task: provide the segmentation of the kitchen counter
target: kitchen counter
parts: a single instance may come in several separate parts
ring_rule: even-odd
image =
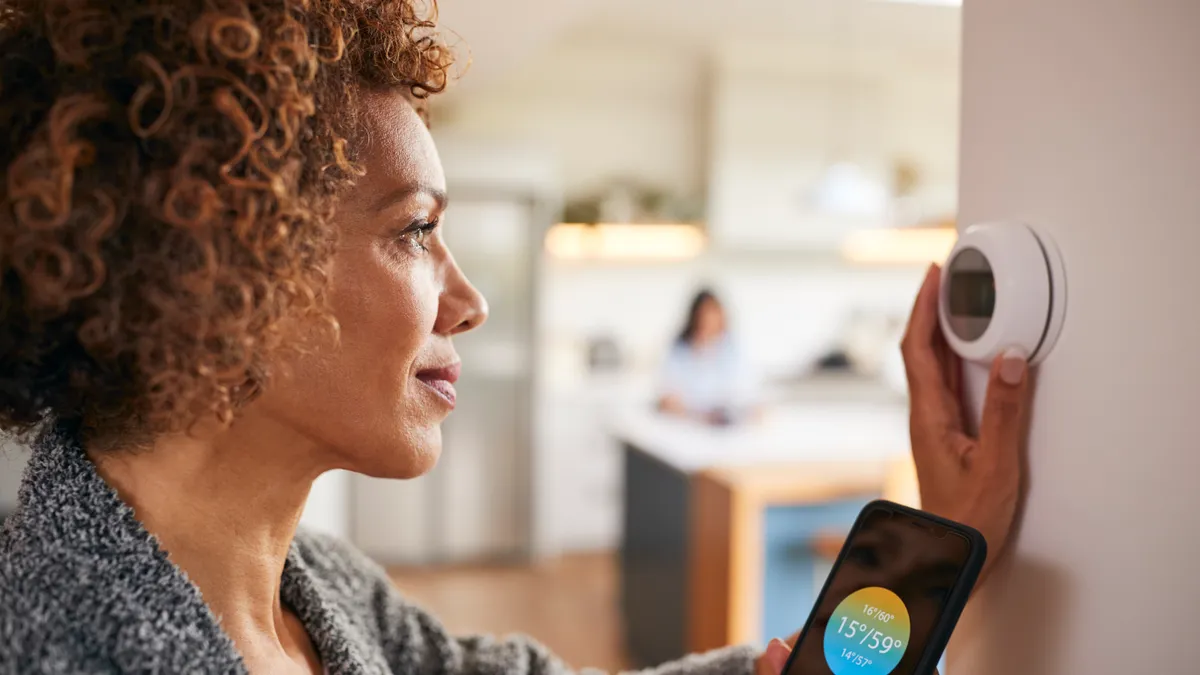
[[[771,381],[765,385],[770,400],[784,405],[793,403],[840,404],[880,404],[906,406],[908,398],[905,390],[889,385],[883,378],[860,375],[850,371],[831,370],[810,372],[797,377]]]
[[[647,444],[649,453],[661,448],[663,457],[689,469],[725,462],[746,448],[767,446],[784,447],[775,454],[788,464],[795,459],[783,442],[762,442],[764,436],[803,441],[799,449],[811,449],[797,456],[821,456],[822,436],[847,446],[854,439],[830,424],[825,431],[817,431],[805,420],[829,409],[850,428],[873,425],[878,433],[880,417],[893,419],[884,426],[896,430],[890,446],[900,446],[907,434],[898,421],[907,405],[907,396],[881,379],[843,372],[799,373],[764,383],[761,394],[773,414],[760,429],[712,429],[660,418],[652,412],[657,372],[632,368],[602,372],[566,372],[568,368],[546,370],[537,392],[536,440],[539,474],[554,479],[539,481],[537,503],[539,551],[545,554],[616,549],[622,538],[624,438]],[[742,452],[740,466],[760,466],[750,454]],[[876,452],[842,453],[870,457]],[[770,453],[758,457],[770,463]]]
[[[891,403],[813,403],[781,404],[769,411],[761,422],[729,427],[715,427],[669,417],[648,410],[627,408],[617,412],[610,424],[611,433],[624,444],[632,446],[681,471],[691,473],[705,469],[832,461],[892,461],[909,453],[907,405]]]

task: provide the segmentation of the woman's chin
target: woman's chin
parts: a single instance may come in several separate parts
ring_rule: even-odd
[[[436,465],[437,461],[436,457],[426,463],[421,465],[411,465],[399,468],[389,471],[384,475],[376,477],[399,480],[406,480],[419,478],[431,472]]]
[[[419,433],[399,441],[370,444],[374,448],[369,452],[363,452],[359,449],[351,448],[352,457],[347,469],[373,478],[394,479],[412,479],[425,475],[434,469],[442,453],[442,440],[440,428],[435,426],[426,433]]]

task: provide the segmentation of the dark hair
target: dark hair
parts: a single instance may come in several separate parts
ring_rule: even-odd
[[[355,104],[364,89],[399,88],[423,111],[419,100],[446,87],[452,55],[436,31],[436,0],[135,0],[11,0],[0,5],[0,160],[7,177],[0,189],[0,431],[22,436],[48,421],[84,423],[86,429],[155,432],[184,428],[203,416],[226,420],[265,385],[277,353],[295,345],[295,325],[335,325],[326,305],[326,285],[336,235],[330,222],[335,195],[363,172],[355,160],[361,118]]]
[[[699,312],[704,304],[711,301],[720,307],[721,303],[715,292],[708,288],[703,288],[697,292],[690,304],[684,325],[677,339],[677,344],[690,344],[694,338],[697,327]]]

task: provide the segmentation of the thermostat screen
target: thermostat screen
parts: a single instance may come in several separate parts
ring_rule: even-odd
[[[995,306],[995,282],[993,274],[989,271],[957,271],[950,274],[949,307],[951,315],[980,318],[990,318],[993,314]]]

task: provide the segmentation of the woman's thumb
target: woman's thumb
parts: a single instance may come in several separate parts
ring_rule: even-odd
[[[1024,435],[1029,404],[1029,368],[1025,351],[1011,347],[998,357],[992,365],[980,428],[980,442],[985,449],[994,448],[1003,453],[1014,452],[1018,448]]]
[[[756,675],[782,675],[783,670],[786,665],[790,655],[790,650],[786,643],[778,639],[773,639],[768,645],[763,655],[759,661],[756,671]]]

